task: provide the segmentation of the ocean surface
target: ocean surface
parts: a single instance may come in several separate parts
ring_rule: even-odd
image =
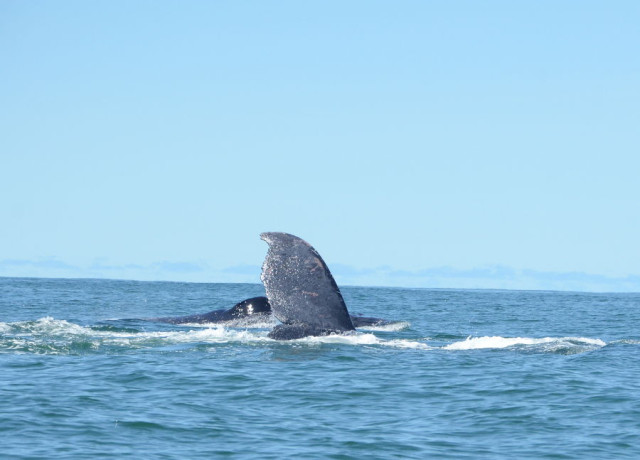
[[[144,321],[145,317],[176,316],[227,308],[245,298],[265,294],[260,284],[205,284],[95,280],[0,278],[0,458],[17,459],[147,458],[152,459],[263,458],[373,459],[400,458],[526,458],[585,459],[640,458],[640,294],[605,294],[565,292],[454,290],[342,287],[350,313],[402,321],[391,327],[363,330],[351,335],[278,342],[265,337],[273,325],[269,321],[254,328],[208,325],[173,325]]]

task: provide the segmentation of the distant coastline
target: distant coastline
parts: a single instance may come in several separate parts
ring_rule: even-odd
[[[514,268],[503,266],[490,266],[471,269],[460,269],[449,267],[437,267],[411,271],[394,269],[390,267],[358,268],[338,263],[334,264],[328,263],[339,285],[348,286],[424,288],[534,290],[589,292],[640,292],[640,275],[615,276],[578,272],[556,272]],[[110,264],[102,262],[83,265],[69,263],[56,258],[48,258],[37,260],[6,259],[0,261],[0,277],[59,278],[87,278],[156,281],[242,283],[260,283],[260,265],[241,265],[223,268],[213,267],[204,262],[184,262],[162,261],[146,264]]]

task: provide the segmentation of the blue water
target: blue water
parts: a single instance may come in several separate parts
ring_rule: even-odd
[[[0,458],[25,459],[147,458],[151,459],[246,458],[560,458],[640,458],[640,294],[607,294],[544,292],[405,289],[346,287],[342,290],[350,312],[404,321],[395,327],[359,331],[354,335],[277,342],[266,337],[272,323],[255,329],[151,323],[137,318],[190,314],[228,307],[240,300],[265,293],[261,285],[0,278]]]

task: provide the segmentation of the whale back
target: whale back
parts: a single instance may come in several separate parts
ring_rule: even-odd
[[[269,244],[269,249],[263,265],[261,278],[274,316],[285,325],[295,326],[304,331],[301,336],[312,335],[323,335],[328,333],[355,330],[343,298],[337,285],[326,264],[316,250],[305,241],[293,235],[277,232],[261,233],[261,238]]]
[[[261,296],[247,299],[240,302],[227,310],[215,310],[207,313],[184,316],[170,317],[150,318],[147,320],[175,324],[185,324],[192,323],[196,324],[219,323],[237,320],[248,319],[256,320],[257,318],[269,316],[271,312],[270,306],[266,297]]]
[[[255,315],[268,315],[271,311],[267,297],[262,296],[247,299],[240,302],[235,305],[226,312],[233,318],[242,318]]]

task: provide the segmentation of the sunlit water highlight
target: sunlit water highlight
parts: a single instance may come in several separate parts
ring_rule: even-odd
[[[214,457],[255,458],[640,458],[639,345],[640,295],[539,292],[343,288],[349,309],[367,315],[402,321],[391,326],[366,328],[350,334],[278,342],[267,337],[273,320],[241,328],[238,324],[212,325],[171,325],[146,321],[141,318],[202,313],[263,293],[261,285],[160,283],[95,280],[45,280],[0,278],[0,427],[3,454],[8,458],[210,458]]]

